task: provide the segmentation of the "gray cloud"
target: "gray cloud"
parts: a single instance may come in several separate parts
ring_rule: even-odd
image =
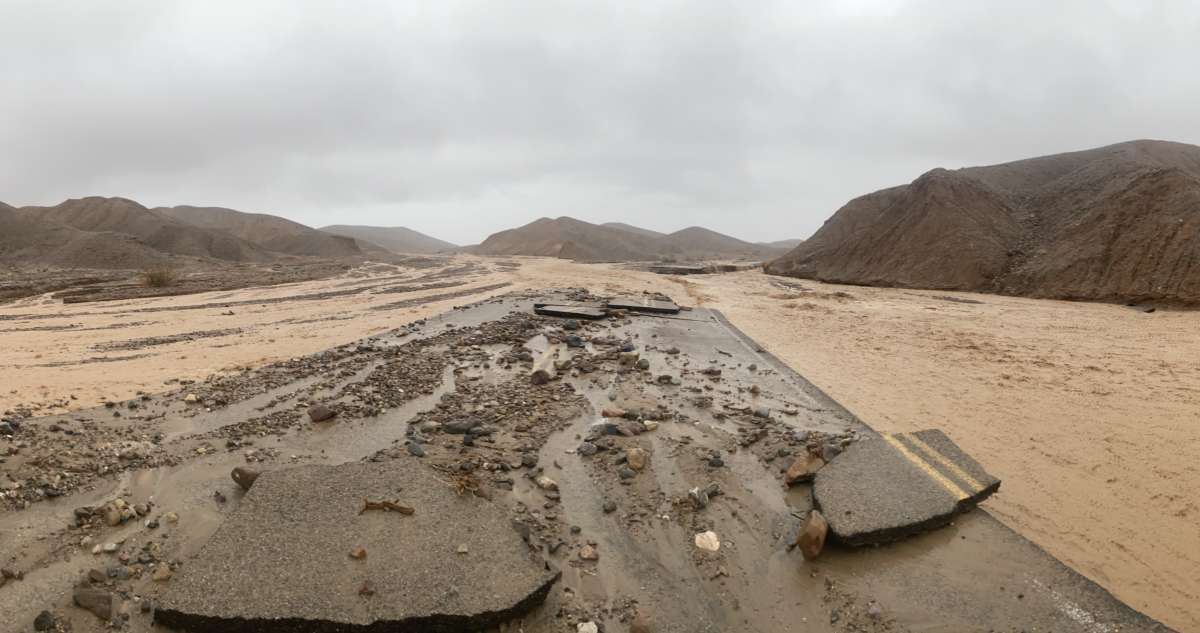
[[[849,2],[830,4],[782,2],[656,2],[650,3],[500,2],[53,2],[10,0],[0,4],[0,200],[15,204],[51,203],[81,194],[122,195],[150,204],[214,204],[284,215],[310,224],[353,223],[404,225],[464,243],[543,215],[572,215],[594,221],[624,221],[666,231],[697,223],[756,241],[806,235],[854,195],[910,180],[931,167],[982,164],[1139,138],[1200,142],[1200,79],[1192,69],[1200,54],[1200,6],[1187,2]]]

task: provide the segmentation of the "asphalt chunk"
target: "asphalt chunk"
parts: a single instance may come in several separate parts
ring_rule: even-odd
[[[855,443],[816,474],[813,491],[814,502],[828,521],[830,531],[837,541],[852,546],[874,544],[896,540],[916,533],[946,525],[958,514],[968,511],[998,489],[1001,483],[939,430],[926,430],[913,433],[884,435],[872,440]]]
[[[195,558],[186,562],[159,602],[154,620],[159,624],[191,631],[435,631],[480,630],[511,619],[541,603],[558,577],[523,542],[500,507],[472,495],[458,495],[430,469],[407,459],[381,463],[352,463],[334,466],[309,466],[265,472]],[[364,498],[396,498],[416,511],[400,520],[392,512],[363,512]],[[348,543],[372,553],[362,561],[346,556]],[[470,555],[456,553],[465,544]],[[371,586],[370,595],[360,592],[363,586]]]

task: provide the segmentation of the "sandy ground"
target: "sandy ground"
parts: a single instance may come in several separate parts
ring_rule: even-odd
[[[722,309],[734,323],[880,431],[941,427],[1005,482],[986,507],[1006,523],[1138,609],[1182,631],[1200,630],[1200,451],[1194,443],[1200,399],[1200,313],[1163,311],[1147,314],[1117,306],[1033,300],[955,293],[953,302],[944,293],[834,286],[766,276],[755,272],[680,278],[544,259],[522,259],[518,270],[499,261],[461,258],[475,268],[447,277],[462,285],[389,294],[380,291],[400,283],[418,287],[430,270],[384,271],[268,288],[143,300],[69,305],[36,298],[0,307],[0,410],[30,404],[43,414],[162,389],[165,379],[188,379],[317,351],[512,289],[574,285],[602,292],[658,289],[684,302]],[[130,346],[132,340],[198,332],[208,336],[180,342]],[[425,305],[378,311],[384,303],[432,297]],[[311,295],[349,288],[361,290],[321,300]],[[205,304],[254,300],[251,304],[187,309]],[[111,343],[133,349],[106,350]]]

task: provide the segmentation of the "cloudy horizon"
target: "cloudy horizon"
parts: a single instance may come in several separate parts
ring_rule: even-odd
[[[0,3],[0,70],[10,91],[0,103],[0,201],[15,205],[50,204],[85,195],[123,196],[152,207],[193,204],[281,215],[309,225],[348,224],[404,226],[464,245],[543,216],[567,215],[592,222],[618,221],[667,232],[696,224],[755,242],[808,236],[841,205],[857,195],[910,181],[931,168],[988,164],[1145,138],[1200,143],[1200,80],[1189,68],[1200,55],[1200,5],[1181,2],[958,3],[857,1],[834,3],[655,2],[627,6],[571,2],[448,2],[427,6],[364,1],[341,9],[323,2],[17,2]]]

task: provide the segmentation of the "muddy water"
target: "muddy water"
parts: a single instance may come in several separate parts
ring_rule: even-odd
[[[705,312],[689,320],[638,318],[611,324],[607,335],[634,340],[651,364],[650,376],[665,373],[682,377],[682,385],[668,385],[608,370],[564,379],[588,399],[591,408],[551,436],[540,451],[540,462],[559,485],[562,501],[551,504],[527,477],[513,476],[513,493],[498,493],[497,502],[558,515],[565,545],[545,556],[563,575],[546,604],[513,626],[532,633],[573,630],[572,614],[586,613],[610,631],[624,631],[632,608],[648,613],[657,631],[972,631],[997,630],[1108,631],[1115,621],[1123,631],[1158,631],[982,513],[969,515],[950,528],[886,548],[861,551],[830,550],[816,563],[806,562],[787,546],[810,503],[807,488],[784,489],[778,471],[785,462],[768,460],[733,441],[745,417],[717,415],[759,407],[796,412],[774,417],[793,430],[869,430]],[[29,571],[26,580],[2,587],[0,596],[13,622],[28,622],[47,605],[72,618],[78,631],[101,630],[97,619],[69,606],[69,586],[83,570],[113,563],[75,547],[79,536],[65,529],[75,506],[98,503],[121,492],[134,503],[153,499],[159,509],[179,511],[182,521],[149,532],[137,521],[98,533],[95,542],[126,540],[126,548],[151,540],[163,544],[165,558],[187,562],[242,497],[227,473],[246,462],[242,451],[198,455],[177,466],[129,473],[106,481],[95,490],[0,515],[0,555]],[[434,392],[373,418],[300,426],[256,441],[255,449],[277,449],[278,457],[263,467],[280,468],[299,463],[336,463],[361,459],[404,438],[408,421],[465,380],[501,381],[513,375],[500,369],[457,368],[451,362]],[[629,481],[614,476],[612,453],[585,458],[573,452],[602,408],[628,400],[663,404],[677,416],[661,423],[656,431],[620,440],[624,446],[641,446],[650,456],[648,467]],[[275,407],[291,408],[309,380],[291,383],[228,409],[189,418],[169,414],[162,424],[173,441],[189,446],[189,434],[212,431],[259,413],[256,408],[287,394]],[[430,320],[412,338],[437,334],[448,325],[473,327],[507,313],[515,306],[492,302]],[[724,492],[702,510],[685,502],[688,489],[717,482]],[[722,543],[718,553],[702,553],[692,544],[696,532],[715,530]],[[579,561],[578,547],[592,540],[601,556],[595,564]],[[135,593],[154,597],[162,587],[145,580],[132,586]],[[133,615],[128,629],[151,631],[149,617]],[[698,370],[714,365],[722,367],[721,380],[704,378]],[[726,465],[710,468],[706,456],[719,452]],[[714,396],[711,409],[693,403],[699,394]],[[532,345],[565,355],[565,349],[540,340]],[[872,601],[882,606],[879,618],[865,616]],[[617,511],[604,513],[605,500],[617,501]],[[361,369],[343,383],[362,380],[367,369]]]

